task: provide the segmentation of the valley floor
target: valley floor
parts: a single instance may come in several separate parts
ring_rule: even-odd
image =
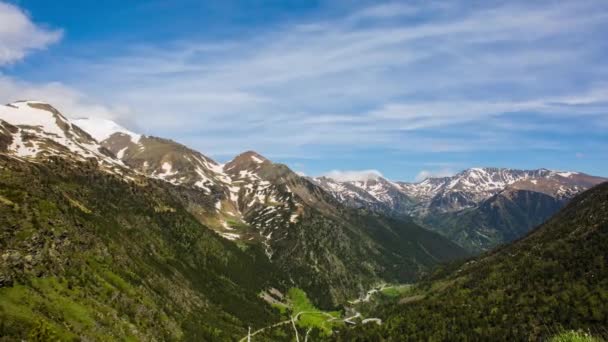
[[[286,303],[272,304],[282,311],[284,320],[278,322],[254,331],[249,330],[248,334],[240,339],[239,342],[254,341],[258,338],[266,341],[270,335],[276,338],[283,337],[287,340],[304,341],[309,341],[312,335],[316,334],[326,338],[330,336],[335,328],[343,328],[347,325],[353,326],[365,324],[382,324],[382,319],[375,317],[367,317],[358,310],[360,305],[372,302],[374,297],[380,294],[392,297],[394,292],[400,293],[400,289],[411,285],[391,285],[383,283],[373,287],[356,299],[347,301],[342,310],[329,312],[318,309],[310,302],[305,292],[296,288],[290,289],[286,297]]]

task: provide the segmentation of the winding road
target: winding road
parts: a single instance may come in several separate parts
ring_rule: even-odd
[[[302,311],[290,317],[290,319],[276,323],[272,325],[259,329],[253,332],[249,331],[248,335],[239,340],[239,342],[249,341],[250,342],[252,337],[267,330],[283,325],[291,324],[295,332],[296,342],[300,342],[299,334],[296,325],[296,323],[302,314],[316,314],[328,317],[327,322],[336,321],[340,321],[354,325],[357,323],[352,320],[363,316],[358,312],[351,308],[355,315],[340,320],[338,317],[335,317],[328,313],[320,311]],[[364,297],[353,301],[349,301],[350,304],[354,304],[369,301],[372,295],[380,291],[386,287],[385,283],[380,286],[368,291]],[[363,325],[370,322],[374,322],[378,324],[382,324],[382,320],[378,318],[369,318],[361,320]],[[312,328],[309,328],[306,332],[304,342],[308,342],[308,336]]]
[[[239,342],[245,341],[249,338],[254,336],[266,330],[274,328],[282,325],[289,324],[293,325],[296,336],[296,341],[299,341],[299,335],[295,326],[295,322],[297,322],[301,315],[306,314],[317,314],[325,316],[330,318],[327,321],[327,322],[339,319],[328,313],[319,311],[301,311],[287,320],[279,322],[274,324],[257,330],[252,333],[248,334],[248,336],[243,337]],[[306,336],[308,336],[309,329]]]

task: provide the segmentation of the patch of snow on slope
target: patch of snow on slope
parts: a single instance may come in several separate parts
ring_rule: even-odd
[[[99,118],[81,118],[73,120],[73,122],[92,136],[98,141],[100,142],[108,138],[115,133],[122,133],[130,136],[134,143],[139,143],[141,136],[140,134],[137,134],[121,126],[115,122],[111,120]]]
[[[235,204],[238,203],[239,197],[239,192],[240,188],[235,186],[231,186],[230,188],[229,186],[230,197],[231,201],[235,203]]]
[[[172,164],[167,162],[165,162],[161,165],[161,169],[164,171],[160,174],[164,176],[174,175],[178,172],[176,171],[172,171]]]
[[[297,212],[295,213],[293,213],[290,217],[290,222],[292,223],[296,223],[299,216]]]
[[[116,155],[118,157],[116,158],[122,159],[124,156],[125,151],[129,148],[128,147],[124,147],[124,148],[118,151]]]
[[[212,191],[204,184],[207,184],[203,181],[200,181],[200,180],[196,182],[195,181],[194,186],[199,188],[203,190],[207,193],[209,193]]]
[[[259,164],[263,163],[263,160],[259,158],[254,155],[252,155],[251,158],[253,161]]]
[[[231,233],[219,233],[221,236],[227,239],[232,241],[236,240],[240,238],[240,236],[239,234]]]
[[[34,108],[29,104],[44,104],[39,102],[29,101],[25,102],[18,102],[5,106],[0,106],[0,119],[18,127],[19,126],[20,131],[18,135],[24,132],[31,135],[36,138],[31,140],[50,140],[65,147],[77,156],[85,158],[94,157],[113,166],[119,166],[124,167],[123,161],[109,157],[102,153],[99,145],[92,140],[91,143],[74,140],[69,134],[75,132],[71,130],[71,123],[62,116],[48,110],[39,108]],[[31,157],[36,156],[39,151],[39,145],[32,141],[31,144],[37,147],[25,147],[20,136],[14,138],[17,142],[12,150],[18,155],[24,157]],[[44,150],[52,154],[60,155],[65,152],[52,146],[45,146]],[[66,132],[62,126],[65,126]]]
[[[221,223],[223,228],[227,230],[234,230],[234,228],[230,227],[226,221],[222,221]]]
[[[571,176],[579,174],[576,172],[557,172],[556,174],[562,177],[567,178],[571,177]]]
[[[24,142],[21,137],[21,129],[17,134],[13,135],[13,143],[9,146],[9,150],[14,151],[18,156],[23,157],[35,157],[39,151],[39,150],[34,142],[29,142],[32,146],[30,147],[26,146]]]
[[[0,119],[1,119],[13,125],[26,125],[40,128],[44,132],[55,134],[62,137],[65,133],[58,126],[55,118],[51,112],[35,108],[29,106],[27,102],[19,102],[11,104],[10,106],[0,106]],[[14,106],[18,108],[10,107]]]

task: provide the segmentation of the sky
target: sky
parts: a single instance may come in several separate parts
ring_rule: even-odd
[[[49,102],[69,117],[101,117],[111,119],[134,131],[179,141],[223,163],[243,151],[252,150],[310,176],[327,174],[354,179],[379,174],[394,180],[415,181],[426,177],[450,175],[469,167],[543,168],[580,171],[608,177],[608,3],[604,0],[559,1],[466,1],[240,0],[204,1],[196,0],[106,1],[81,0],[0,0],[0,102],[30,99]]]

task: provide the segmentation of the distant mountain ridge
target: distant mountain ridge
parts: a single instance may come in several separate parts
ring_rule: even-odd
[[[81,119],[75,120],[92,132],[89,134],[72,122],[62,117],[62,125],[82,134],[86,139],[86,150],[71,151],[67,148],[55,148],[64,142],[70,146],[76,142],[62,140],[61,136],[45,132],[47,125],[37,125],[42,113],[59,113],[47,103],[48,112],[35,108],[42,105],[30,102],[15,107],[7,106],[0,111],[0,122],[7,130],[0,135],[0,141],[7,141],[2,152],[20,159],[37,162],[50,155],[70,160],[91,160],[100,165],[117,165],[113,168],[103,167],[99,169],[116,175],[125,180],[146,184],[149,178],[161,180],[171,185],[168,189],[198,221],[224,238],[244,248],[250,245],[262,246],[267,259],[289,277],[294,284],[304,289],[321,306],[330,307],[355,296],[378,281],[413,281],[438,263],[467,255],[465,251],[444,237],[422,228],[407,218],[395,219],[357,210],[346,206],[309,179],[298,175],[282,164],[276,164],[253,151],[244,152],[225,164],[220,164],[199,152],[171,140],[136,134],[110,121]],[[10,121],[15,121],[13,111],[33,122],[18,129],[30,131],[36,124],[36,139],[52,139],[53,145],[38,144],[36,153],[24,153],[13,145],[17,135]]]
[[[357,208],[363,208],[393,216],[412,216],[419,223],[446,236],[472,252],[479,252],[519,237],[554,214],[577,194],[608,179],[577,172],[564,172],[545,169],[529,170],[521,170],[502,168],[470,168],[450,177],[429,178],[417,183],[393,182],[376,175],[363,180],[339,181],[326,177],[318,177],[313,180],[346,205]]]
[[[568,205],[547,221],[518,240],[472,259],[445,267],[420,283],[393,303],[373,313],[383,318],[383,325],[363,325],[345,329],[333,340],[342,341],[401,341],[404,336],[417,341],[471,340],[476,341],[544,341],[561,332],[571,330],[583,331],[602,340],[608,337],[605,327],[608,320],[608,308],[605,304],[608,297],[608,254],[605,247],[608,243],[608,183],[602,183],[574,197]]]
[[[418,183],[396,182],[390,181],[382,177],[378,177],[357,181],[338,181],[325,176],[313,179],[339,199],[345,202],[360,204],[376,205],[383,204],[400,213],[418,215],[425,215],[431,212],[452,212],[476,206],[482,201],[491,197],[506,189],[515,189],[542,192],[559,199],[571,197],[579,192],[599,183],[606,178],[591,176],[577,172],[564,172],[545,169],[529,170],[522,170],[502,168],[470,168],[450,177],[428,178]]]
[[[422,210],[428,210],[434,212],[445,212],[456,211],[475,206],[480,202],[508,188],[542,192],[559,199],[564,198],[570,198],[577,193],[601,182],[603,178],[590,176],[579,172],[564,172],[545,169],[527,170],[521,170],[502,168],[472,168],[463,171],[451,177],[437,178],[430,178],[418,183],[398,183],[406,194],[419,200],[424,206]]]
[[[137,134],[109,120],[95,119],[68,120],[50,105],[35,101],[20,101],[0,108],[2,117],[0,148],[19,157],[63,156],[70,159],[94,161],[106,170],[131,179],[143,176],[157,178],[178,186],[194,187],[214,199],[197,203],[191,198],[190,208],[200,220],[227,239],[244,241],[255,240],[265,244],[268,255],[272,255],[272,240],[280,239],[280,231],[272,233],[270,227],[287,227],[296,223],[308,198],[317,198],[306,193],[292,195],[288,186],[273,183],[267,178],[277,166],[264,157],[252,151],[244,153],[224,165],[198,152],[171,140]],[[326,177],[308,178],[317,186],[323,189],[339,202],[349,208],[362,209],[398,218],[414,217],[416,222],[440,233],[473,252],[484,250],[517,237],[514,232],[523,233],[550,216],[573,196],[605,179],[576,172],[561,172],[544,169],[532,170],[519,170],[495,168],[471,168],[450,177],[430,178],[418,183],[394,182],[375,174],[357,181],[339,181]],[[543,210],[532,211],[525,205],[535,205],[530,202],[517,202],[532,196],[518,196],[510,200],[499,194],[516,190],[545,194]],[[263,222],[253,222],[253,217],[267,217]]]

